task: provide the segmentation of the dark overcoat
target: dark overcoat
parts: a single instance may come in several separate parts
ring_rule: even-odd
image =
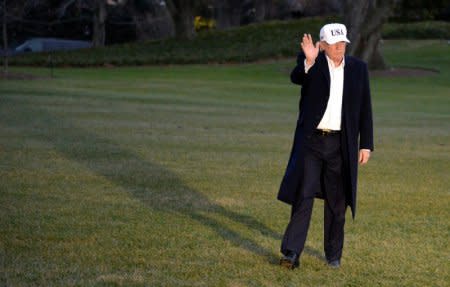
[[[341,131],[341,147],[344,165],[343,171],[344,187],[347,203],[351,208],[353,217],[355,216],[356,208],[358,162],[359,149],[368,149],[373,150],[373,128],[371,100],[367,65],[359,59],[349,56],[345,57]],[[303,168],[309,168],[304,166],[304,139],[310,137],[318,125],[325,111],[328,102],[330,90],[330,74],[325,54],[320,52],[315,63],[305,75],[304,64],[305,57],[303,53],[298,54],[297,64],[291,73],[291,81],[296,84],[301,85],[301,97],[299,103],[299,112],[292,149],[286,170],[280,186],[278,199],[292,205],[298,198],[302,196],[300,188],[302,182]],[[323,190],[317,192],[316,197],[323,198]]]

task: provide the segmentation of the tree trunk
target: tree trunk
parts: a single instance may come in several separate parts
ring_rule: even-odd
[[[7,0],[4,0],[3,3],[3,27],[2,31],[3,37],[4,57],[3,68],[3,72],[5,75],[8,74],[8,47],[7,28]]]
[[[342,6],[344,1],[340,0],[316,0],[310,1],[312,0],[308,1],[299,1],[301,2],[303,7],[304,7],[304,14],[308,16],[317,16],[322,15],[320,16],[338,13],[340,10],[340,6]],[[345,2],[349,2],[349,0],[345,0]]]
[[[106,4],[106,0],[95,0],[94,4],[93,23],[93,36],[92,43],[94,47],[98,47],[106,45],[105,44],[105,23],[107,15]]]
[[[174,23],[175,27],[175,31],[176,37],[181,38],[187,38],[189,39],[194,37],[195,35],[194,20],[194,16],[193,12],[194,5],[193,0],[171,0],[167,1],[168,7]]]
[[[194,21],[194,17],[192,9],[193,7],[190,5],[186,5],[184,1],[180,1],[180,5],[181,5],[179,9],[177,9],[177,11],[174,16],[175,32],[177,37],[182,38],[187,38],[189,39],[194,37],[195,35]]]
[[[271,18],[271,10],[273,2],[272,0],[256,0],[255,3],[255,21],[258,22],[262,22],[266,20]]]
[[[173,36],[175,34],[171,20],[164,15],[158,16],[152,15],[148,13],[143,14],[137,14],[133,15],[133,20],[136,26],[136,37],[138,41],[143,41],[164,39]]]
[[[380,48],[381,32],[383,24],[387,21],[390,14],[393,8],[394,0],[345,0],[344,17],[344,21],[348,30],[348,36],[351,42],[348,49],[349,54],[357,57],[368,63],[369,69],[386,69],[387,66],[380,52]]]
[[[222,30],[227,29],[231,27],[239,26],[241,18],[241,1],[233,0],[215,0],[216,14],[217,28]]]
[[[154,4],[149,8],[144,9],[136,5],[135,1],[129,1],[127,7],[129,12],[132,16],[136,29],[136,37],[138,41],[144,41],[162,39],[174,36],[174,32],[175,33],[171,16],[166,6],[162,6],[158,3]]]

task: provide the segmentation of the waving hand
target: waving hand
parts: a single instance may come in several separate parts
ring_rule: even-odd
[[[319,52],[319,42],[318,42],[314,45],[312,38],[310,34],[304,34],[303,39],[302,37],[301,47],[306,57],[306,62],[307,60],[308,65],[312,65],[317,57]]]

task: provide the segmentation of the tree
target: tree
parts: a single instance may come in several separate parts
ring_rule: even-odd
[[[166,2],[174,23],[175,27],[175,31],[176,37],[181,38],[192,38],[195,36],[194,21],[194,0],[168,0],[164,2]]]
[[[303,8],[304,15],[307,16],[311,16],[324,15],[333,14],[337,12],[339,12],[340,8],[343,4],[344,1],[340,0],[305,0],[301,1],[290,1],[292,6],[292,2],[297,2],[297,6],[300,2],[299,6]]]
[[[437,20],[442,20],[446,21],[450,20],[448,16],[450,11],[450,1],[446,0],[399,0],[394,10],[394,16],[396,20],[405,21],[414,21]]]
[[[7,53],[8,49],[7,27],[7,5],[6,0],[3,0],[3,7],[2,12],[3,10],[2,25],[3,29],[2,30],[3,39],[4,57],[4,61],[3,70],[4,74],[8,74],[8,57]]]
[[[59,18],[61,18],[66,14],[70,7],[76,3],[81,6],[82,5],[90,8],[88,9],[93,11],[92,18],[93,24],[92,43],[94,47],[104,46],[105,42],[105,22],[107,15],[106,5],[111,1],[109,0],[91,0],[93,1],[85,0],[65,0],[59,5],[58,12]],[[112,1],[111,3],[117,3]]]
[[[104,46],[106,39],[106,32],[105,30],[107,14],[108,16],[107,6],[115,6],[124,5],[126,2],[126,0],[64,0],[60,5],[58,14],[60,18],[65,15],[69,7],[78,2],[79,6],[83,5],[93,11],[92,12],[93,30],[92,37],[92,43],[94,47]]]
[[[271,11],[273,3],[273,1],[271,0],[256,0],[254,1],[255,11],[255,21],[258,22],[262,22],[265,20],[269,19],[271,16]]]
[[[127,0],[127,11],[132,18],[136,28],[136,37],[138,41],[150,40],[166,38],[174,35],[174,29],[172,19],[169,11],[168,11],[166,3],[163,1],[139,0]]]
[[[106,4],[107,4],[105,0],[94,0],[93,7],[93,33],[92,44],[94,47],[98,47],[106,45],[105,44],[105,33],[106,35],[105,27],[105,23],[107,15]]]
[[[214,3],[217,13],[216,17],[217,25],[217,29],[225,29],[236,26],[240,26],[241,12],[241,1],[237,0],[215,0]]]
[[[353,55],[367,62],[370,69],[386,69],[387,67],[385,62],[380,52],[380,48],[381,32],[383,24],[387,21],[393,10],[395,0],[344,0],[344,21],[349,32],[349,38],[351,42],[348,51],[350,55]]]
[[[19,0],[11,1],[3,0],[2,10],[2,27],[3,49],[3,71],[6,75],[8,72],[8,56],[9,51],[8,26],[8,21],[13,21],[15,19],[24,19],[32,9],[38,6],[43,4],[44,0]],[[13,20],[8,20],[8,18],[13,19]]]

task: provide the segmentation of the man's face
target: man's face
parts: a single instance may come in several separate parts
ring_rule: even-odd
[[[334,44],[329,44],[324,41],[320,42],[320,43],[322,50],[324,50],[326,54],[332,61],[336,63],[340,63],[342,60],[345,54],[346,46],[346,42],[342,41],[343,42],[338,42]]]

